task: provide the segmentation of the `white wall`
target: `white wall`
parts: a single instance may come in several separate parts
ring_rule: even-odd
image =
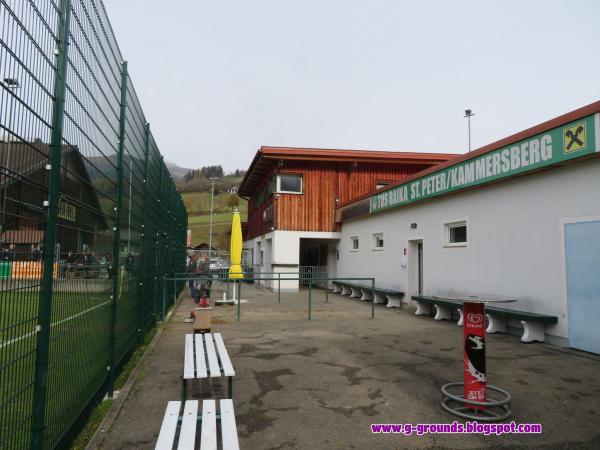
[[[243,248],[254,248],[254,252],[255,264],[259,264],[260,256],[257,244],[260,242],[260,246],[265,250],[264,264],[261,268],[261,272],[293,272],[297,273],[299,269],[300,243],[300,238],[325,239],[339,239],[341,233],[329,232],[317,232],[295,231],[276,230],[255,238],[248,240],[243,243]],[[281,289],[288,291],[297,291],[299,288],[298,281],[291,280],[281,281]],[[261,284],[271,287],[277,287],[277,282],[262,282]]]
[[[338,276],[375,276],[377,286],[404,290],[408,299],[414,292],[409,291],[408,268],[401,268],[401,255],[409,240],[423,238],[424,266],[424,294],[431,295],[458,294],[511,296],[518,298],[519,302],[504,307],[556,315],[559,319],[558,325],[545,327],[548,334],[564,338],[568,337],[565,279],[562,246],[561,219],[600,215],[600,157],[473,190],[344,222],[339,247]],[[468,222],[468,246],[461,248],[443,248],[443,222],[465,218]],[[372,233],[384,232],[384,251],[371,250]],[[360,236],[360,248],[358,252],[351,251],[351,236]],[[410,229],[410,223],[417,223],[417,229]],[[413,251],[408,258],[416,257]]]

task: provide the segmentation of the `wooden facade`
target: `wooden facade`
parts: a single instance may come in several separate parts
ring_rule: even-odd
[[[425,158],[414,160],[408,157],[402,159],[402,154],[394,154],[394,160],[386,154],[381,157],[382,161],[378,162],[376,157],[353,158],[353,152],[332,155],[326,151],[316,155],[299,155],[295,153],[286,157],[285,153],[262,161],[255,159],[240,188],[241,195],[248,198],[248,229],[247,240],[274,230],[329,232],[339,231],[335,219],[336,207],[375,189],[378,183],[399,181],[415,173],[426,169],[455,155],[427,154],[432,160]],[[278,174],[301,174],[303,187],[301,194],[285,193],[277,193],[273,181]]]

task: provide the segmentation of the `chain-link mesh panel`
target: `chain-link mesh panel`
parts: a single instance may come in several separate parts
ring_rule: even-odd
[[[0,0],[0,449],[53,448],[70,440],[77,419],[95,397],[110,388],[119,367],[124,363],[144,334],[173,302],[182,285],[163,293],[163,276],[185,270],[185,237],[187,218],[184,205],[153,138],[122,57],[101,0]]]

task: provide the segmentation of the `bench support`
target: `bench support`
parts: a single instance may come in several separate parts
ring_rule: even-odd
[[[350,295],[351,293],[351,289],[346,286],[342,284],[341,287],[341,295]]]
[[[362,301],[362,293],[360,289],[354,287],[350,287],[350,297],[353,298],[361,298]]]
[[[486,333],[491,334],[499,332],[506,333],[507,331],[507,321],[505,318],[497,317],[486,313],[487,321],[488,319],[488,324],[486,329]]]
[[[435,305],[436,313],[434,319],[435,320],[451,320],[452,318],[452,310],[450,307],[442,305],[437,304]]]
[[[524,330],[521,340],[523,342],[529,343],[530,342],[545,342],[545,331],[543,323],[530,322],[526,321],[521,321],[523,326]]]
[[[377,304],[386,304],[387,300],[387,296],[380,294],[382,293],[375,292],[375,296],[374,303]]]
[[[396,308],[400,308],[401,306],[401,300],[402,296],[396,295],[386,294],[386,296],[388,300],[386,307],[390,308],[394,307]]]
[[[331,285],[332,285],[331,290],[332,293],[341,293],[342,290],[341,289],[339,284],[334,282],[332,282]]]
[[[457,310],[459,314],[459,319],[457,323],[457,326],[461,326],[462,327],[464,323],[464,317],[462,308],[457,308]]]
[[[361,289],[361,295],[362,293],[360,300],[363,301],[368,301],[372,300],[370,290],[365,289]]]
[[[417,310],[415,311],[415,315],[431,315],[431,305],[417,301]]]

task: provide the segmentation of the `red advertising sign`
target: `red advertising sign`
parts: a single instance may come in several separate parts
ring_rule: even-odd
[[[464,334],[464,398],[468,400],[482,401],[486,401],[485,341],[485,312],[483,303],[476,303],[464,302],[464,326],[463,330]]]

